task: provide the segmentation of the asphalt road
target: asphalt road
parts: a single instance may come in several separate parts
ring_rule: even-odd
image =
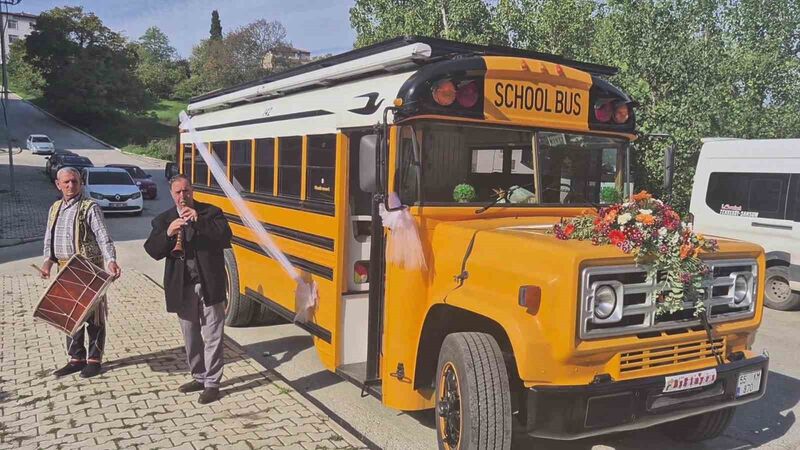
[[[661,450],[678,448],[693,449],[744,449],[757,448],[791,450],[800,448],[800,426],[795,422],[800,410],[800,359],[797,355],[800,312],[782,312],[767,310],[755,344],[756,351],[768,351],[771,357],[767,394],[763,399],[739,408],[730,427],[721,438],[701,444],[687,446],[671,441],[654,429],[568,442],[516,438],[514,448],[572,450],[605,449],[628,450],[640,449]],[[387,409],[371,397],[361,397],[360,390],[323,369],[316,357],[311,338],[293,325],[278,325],[269,327],[227,328],[226,333],[238,342],[263,365],[279,373],[299,391],[312,398],[331,412],[335,419],[349,423],[371,441],[384,448],[405,449],[423,449],[436,448],[432,413],[407,414]],[[17,100],[10,107],[15,136],[22,144],[29,133],[44,133],[54,138],[58,149],[74,151],[90,158],[96,166],[112,163],[134,163],[148,171],[159,184],[158,200],[145,200],[145,210],[141,217],[109,216],[106,221],[116,244],[122,270],[135,269],[160,282],[163,271],[163,263],[153,261],[143,252],[142,245],[150,230],[150,222],[154,216],[171,206],[163,173],[164,163],[123,154],[107,147],[50,119],[31,106]],[[0,249],[0,273],[30,273],[29,263],[41,261],[41,242]],[[44,168],[44,158],[24,152],[16,156],[17,165]],[[40,189],[51,189],[55,198],[57,193],[42,172]]]

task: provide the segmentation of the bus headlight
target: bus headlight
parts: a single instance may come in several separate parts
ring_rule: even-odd
[[[753,279],[752,274],[741,273],[730,274],[734,281],[733,282],[733,286],[731,287],[729,305],[737,308],[749,306],[753,301],[754,293]]]
[[[595,323],[609,323],[618,322],[622,317],[622,302],[623,296],[621,284],[614,282],[604,282],[593,285],[592,303],[591,301],[592,321]]]

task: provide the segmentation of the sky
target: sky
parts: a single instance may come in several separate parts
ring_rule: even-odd
[[[83,6],[85,12],[93,12],[112,30],[123,33],[130,39],[137,39],[149,26],[158,26],[169,38],[171,43],[182,57],[190,56],[192,47],[209,35],[211,10],[218,9],[224,33],[259,19],[276,20],[282,23],[287,30],[287,38],[296,47],[311,51],[313,56],[341,53],[352,48],[356,35],[350,26],[349,11],[355,0],[134,0],[22,0],[20,4],[10,8],[10,12],[24,12],[34,14],[59,6]]]

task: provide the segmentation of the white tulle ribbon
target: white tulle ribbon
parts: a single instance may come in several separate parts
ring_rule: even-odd
[[[216,155],[210,152],[205,143],[199,136],[186,112],[181,111],[179,115],[182,128],[188,130],[191,140],[210,169],[213,176],[240,216],[244,225],[248,227],[256,237],[256,242],[262,250],[278,263],[288,276],[292,278],[297,284],[295,291],[295,304],[296,312],[295,321],[302,322],[308,322],[318,302],[318,292],[316,284],[310,277],[304,278],[298,270],[293,267],[284,253],[279,249],[261,223],[247,206],[240,193],[242,189],[240,185],[234,186],[227,178],[227,172],[225,166]]]
[[[415,220],[411,215],[407,207],[389,212],[381,203],[379,210],[383,225],[390,230],[391,234],[386,251],[386,262],[407,270],[427,270],[425,258],[421,241]],[[400,207],[401,203],[396,193],[393,192],[389,194],[388,202],[391,209]]]

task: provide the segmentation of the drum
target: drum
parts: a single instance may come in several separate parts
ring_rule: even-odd
[[[86,321],[112,281],[111,275],[101,269],[81,255],[74,255],[58,273],[41,298],[33,313],[34,318],[45,322],[70,336],[74,335]]]

